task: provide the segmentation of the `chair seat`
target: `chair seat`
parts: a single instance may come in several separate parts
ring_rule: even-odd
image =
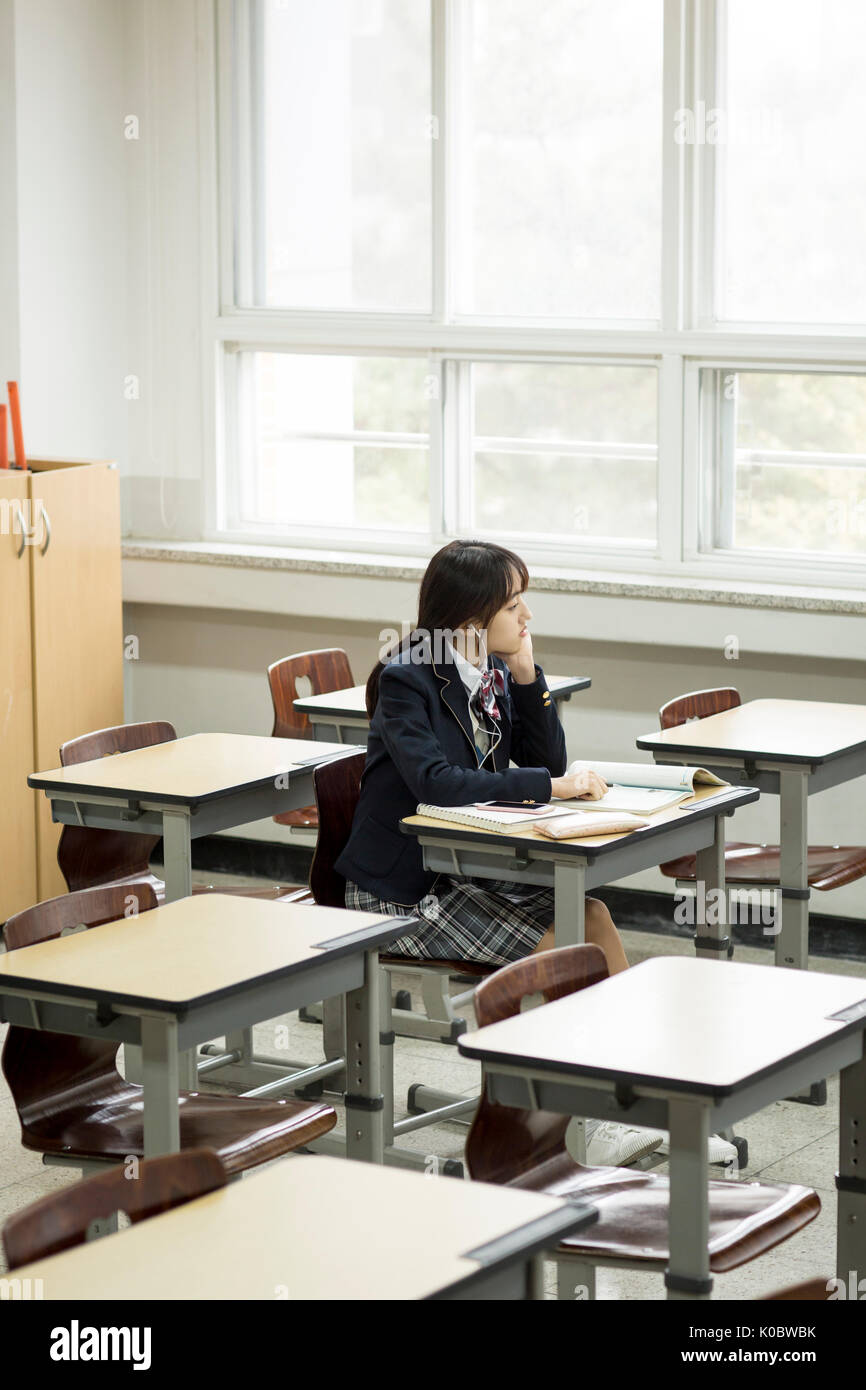
[[[184,1092],[180,1094],[180,1149],[214,1148],[227,1171],[234,1174],[268,1161],[313,1140],[335,1127],[336,1113],[331,1106],[316,1102],[259,1099]],[[113,1082],[102,1079],[88,1092],[79,1089],[74,1100],[25,1125],[22,1120],[22,1142],[24,1147],[46,1153],[120,1163],[129,1155],[144,1157],[142,1088],[126,1081],[117,1074]]]
[[[826,891],[848,884],[866,875],[866,847],[834,846],[810,846],[808,850],[808,883],[811,888]],[[768,886],[778,886],[780,881],[780,847],[773,845],[757,845],[731,841],[726,847],[725,856],[726,879],[730,882]],[[667,877],[693,881],[696,877],[696,855],[687,855],[660,865],[662,873]]]
[[[298,886],[274,885],[260,888],[240,887],[227,887],[207,885],[193,885],[193,895],[214,892],[231,895],[281,902],[313,901],[308,888]],[[106,884],[92,885],[102,887],[121,886],[125,883],[134,883],[149,882],[154,889],[159,905],[163,905],[165,900],[165,882],[151,873],[144,875],[139,873],[109,880]]]
[[[273,815],[273,822],[295,828],[312,829],[317,830],[319,826],[318,812],[315,804]]]
[[[391,968],[404,968],[408,970],[427,969],[437,970],[450,976],[464,976],[474,979],[486,978],[496,972],[501,966],[471,961],[435,958],[420,958],[413,956],[382,954],[379,959],[381,965]]]
[[[567,1199],[579,1198],[598,1206],[599,1218],[592,1226],[559,1244],[558,1252],[611,1262],[620,1259],[661,1267],[669,1260],[668,1237],[669,1181],[666,1176],[614,1167],[587,1167],[576,1164],[568,1154],[561,1154],[507,1185]],[[709,1181],[709,1247],[711,1272],[723,1273],[757,1257],[808,1224],[820,1213],[820,1200],[813,1190],[799,1185],[729,1180]]]

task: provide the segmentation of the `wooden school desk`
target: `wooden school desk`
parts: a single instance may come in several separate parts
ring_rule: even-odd
[[[316,1000],[346,993],[348,1074],[346,1151],[349,1156],[382,1163],[383,1145],[378,950],[407,930],[407,920],[315,906],[290,904],[214,893],[192,896],[145,913],[0,955],[0,1020],[32,1028],[142,1045],[145,1156],[178,1150],[179,1052],[226,1032],[272,1018]]]
[[[669,1297],[708,1298],[712,1287],[708,1251],[707,1136],[836,1071],[841,1072],[837,1247],[837,1272],[847,1280],[849,1270],[866,1270],[866,1177],[861,1136],[866,1133],[865,981],[850,978],[732,963],[721,970],[702,960],[667,957],[651,959],[582,991],[458,1038],[459,1051],[482,1062],[491,1099],[503,1105],[605,1119],[670,1131],[670,1262],[666,1276]]]
[[[340,743],[366,744],[369,727],[365,701],[365,686],[358,686],[318,695],[300,697],[293,701],[293,707],[307,716],[317,733],[322,737],[335,738]],[[573,693],[591,687],[590,677],[546,676],[547,684],[555,704],[568,701]]]
[[[286,1158],[261,1172],[106,1237],[17,1269],[14,1277],[36,1287],[44,1300],[312,1300],[522,1299],[543,1297],[542,1254],[568,1235],[592,1223],[597,1214],[591,1206],[485,1184],[472,1184],[312,1156]]]
[[[743,782],[780,797],[780,870],[781,924],[775,942],[775,964],[801,969],[808,968],[809,894],[807,860],[809,795],[866,775],[866,706],[788,700],[757,700],[674,728],[639,736],[637,746],[651,751],[657,763],[705,765],[730,782]]]
[[[46,791],[55,822],[163,836],[166,901],[173,901],[191,894],[191,840],[308,804],[313,798],[313,766],[344,750],[339,745],[234,734],[203,733],[70,766],[31,774],[27,785]]]
[[[483,830],[415,814],[400,822],[403,833],[416,835],[422,847],[425,869],[456,876],[495,879],[554,888],[556,945],[574,944],[584,941],[584,897],[588,891],[685,853],[697,852],[700,875],[709,887],[724,887],[725,818],[740,806],[758,800],[759,793],[751,788],[722,789],[704,786],[682,811],[676,806],[651,815],[647,828],[617,835],[597,836],[559,842],[542,837],[535,827],[508,833]],[[717,958],[724,924],[699,924],[696,945],[697,954]]]

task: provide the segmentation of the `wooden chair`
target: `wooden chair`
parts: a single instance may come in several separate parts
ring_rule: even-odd
[[[789,1286],[770,1294],[764,1295],[761,1301],[828,1301],[830,1297],[830,1286],[834,1280],[817,1278]]]
[[[164,898],[164,882],[150,872],[149,860],[161,837],[123,831],[63,825],[56,854],[59,866],[70,892],[103,885],[120,884],[133,880],[151,882],[160,903]],[[174,727],[165,720],[111,727],[88,733],[64,743],[60,749],[60,762],[64,768],[97,758],[172,741],[177,737]],[[198,885],[193,888],[194,893],[215,891],[241,896],[291,902],[307,895],[307,890],[278,885],[266,888],[220,888]]]
[[[298,697],[297,680],[303,677],[309,679],[312,694],[322,694],[353,687],[354,681],[347,654],[343,649],[321,649],[292,655],[272,664],[267,670],[274,711],[274,723],[271,736],[301,739],[313,738],[313,728],[307,716],[294,708],[293,701]],[[298,829],[318,829],[318,816],[315,804],[273,816],[275,822]]]
[[[8,1218],[2,1232],[2,1242],[9,1270],[85,1243],[95,1226],[103,1230],[113,1227],[119,1212],[127,1216],[132,1224],[159,1214],[228,1184],[228,1173],[217,1155],[212,1149],[200,1148],[139,1161],[132,1173],[126,1163],[106,1170],[37,1200]]]
[[[87,1167],[100,1163],[118,1164],[131,1156],[143,1157],[142,1088],[122,1078],[116,1068],[118,1043],[10,1026],[3,1049],[2,1069],[18,1112],[23,1147]],[[180,1097],[180,1149],[214,1148],[229,1174],[239,1173],[302,1146],[334,1127],[337,1118],[333,1108],[321,1104],[181,1092]],[[152,883],[131,881],[72,893],[31,907],[6,920],[5,945],[12,951],[55,938],[80,924],[90,928],[123,917],[130,894],[137,898],[139,912],[158,906]]]
[[[730,842],[725,851],[726,883],[732,887],[757,888],[778,888],[780,883],[780,846]],[[866,876],[866,847],[834,846],[810,846],[808,850],[808,887],[827,892]],[[706,717],[741,705],[741,697],[735,688],[728,687],[693,692],[674,699],[663,706],[659,713],[662,730],[678,726],[692,719]],[[686,884],[696,880],[696,855],[686,855],[660,865],[661,873]]]
[[[571,1299],[578,1284],[593,1298],[597,1265],[663,1272],[668,1261],[669,1179],[656,1174],[617,1167],[588,1167],[574,1161],[564,1143],[570,1117],[494,1104],[483,1094],[468,1137],[465,1157],[471,1178],[560,1197],[584,1200],[598,1207],[599,1219],[593,1226],[563,1242],[556,1251],[559,1297]],[[761,1255],[808,1224],[821,1210],[817,1193],[803,1186],[724,1180],[710,1181],[710,1268],[712,1273],[724,1273]],[[533,954],[502,968],[476,989],[475,1010],[479,1028],[519,1014],[523,998],[541,993],[546,1003],[590,986],[607,977],[606,959],[598,946],[587,944]]]
[[[348,839],[360,793],[360,783],[366,756],[365,750],[360,749],[314,769],[313,778],[319,817],[319,832],[310,877],[310,887],[317,904],[345,907],[345,879],[336,871],[335,863]],[[392,1013],[392,1029],[399,1036],[426,1037],[452,1044],[465,1029],[465,1022],[454,1010],[472,998],[477,981],[494,973],[497,967],[464,960],[434,960],[419,962],[418,958],[383,953],[379,962],[388,972],[401,971],[420,975],[422,983],[422,992],[428,1012],[425,1016],[400,1007]],[[409,1110],[416,1114],[428,1111],[431,1124],[441,1109],[453,1104],[460,1098],[415,1085],[409,1089]],[[471,981],[472,989],[452,997],[448,988],[451,978]],[[465,1104],[464,1112],[470,1111],[474,1104],[473,1100]],[[325,1053],[331,1051],[326,1040]]]

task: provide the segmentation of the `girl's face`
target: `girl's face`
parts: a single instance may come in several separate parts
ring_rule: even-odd
[[[532,613],[520,588],[521,581],[518,575],[514,573],[512,593],[505,605],[495,614],[487,629],[487,649],[489,653],[505,657],[519,652],[528,633],[527,624],[532,620]]]

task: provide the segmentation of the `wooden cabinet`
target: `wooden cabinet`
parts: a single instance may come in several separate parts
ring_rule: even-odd
[[[60,827],[52,823],[47,798],[26,788],[28,773],[58,766],[60,745],[71,737],[123,721],[123,677],[119,485],[117,470],[108,462],[75,462],[31,459],[29,472],[0,471],[0,772],[0,921],[27,905],[66,891],[55,859]]]

